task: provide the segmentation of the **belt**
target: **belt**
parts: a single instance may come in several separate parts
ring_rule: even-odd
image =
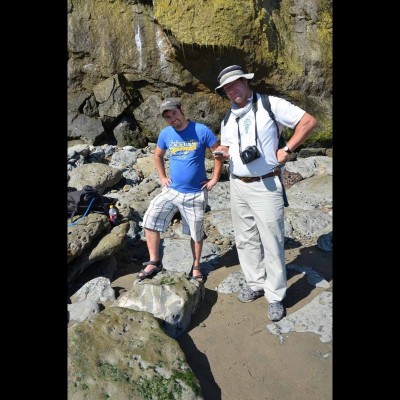
[[[247,183],[258,181],[260,181],[266,178],[268,178],[274,176],[278,176],[281,172],[280,168],[279,167],[275,167],[272,172],[266,174],[261,176],[255,177],[240,177],[233,174],[231,175],[235,178],[239,179],[244,182]]]

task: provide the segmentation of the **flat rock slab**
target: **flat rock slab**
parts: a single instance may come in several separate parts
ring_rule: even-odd
[[[266,327],[271,333],[278,335],[292,331],[299,332],[310,332],[318,334],[320,337],[321,342],[326,343],[332,341],[332,292],[325,291],[323,292],[304,307],[290,315],[275,323],[268,324]]]

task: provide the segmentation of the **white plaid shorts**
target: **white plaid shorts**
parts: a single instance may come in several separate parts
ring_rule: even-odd
[[[182,219],[182,233],[186,235],[190,235],[195,242],[202,240],[204,236],[203,230],[204,220],[204,216],[208,202],[208,193],[207,189],[194,193],[182,193],[168,187],[164,187],[161,192],[150,202],[149,206],[144,215],[142,227],[161,232],[166,231],[174,215],[179,211]]]

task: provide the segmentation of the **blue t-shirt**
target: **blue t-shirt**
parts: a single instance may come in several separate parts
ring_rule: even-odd
[[[161,130],[157,143],[159,148],[169,151],[170,167],[170,178],[172,181],[170,187],[182,193],[191,193],[201,191],[202,182],[208,179],[206,174],[205,163],[205,157],[206,149],[214,145],[218,139],[214,133],[205,125],[197,122],[189,121],[188,127],[181,131],[176,131],[173,127],[169,126]]]

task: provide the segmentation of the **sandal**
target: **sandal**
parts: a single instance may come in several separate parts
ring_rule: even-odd
[[[138,276],[137,278],[139,282],[145,279],[150,279],[152,278],[160,272],[162,271],[163,267],[160,261],[149,261],[142,264],[144,267],[148,265],[153,265],[156,267],[151,270],[152,271],[146,272],[144,268],[140,271]]]
[[[200,283],[205,283],[207,278],[206,276],[201,273],[195,276],[193,276],[193,270],[201,271],[199,266],[193,266],[192,264],[192,267],[189,273],[189,277],[195,280]]]

